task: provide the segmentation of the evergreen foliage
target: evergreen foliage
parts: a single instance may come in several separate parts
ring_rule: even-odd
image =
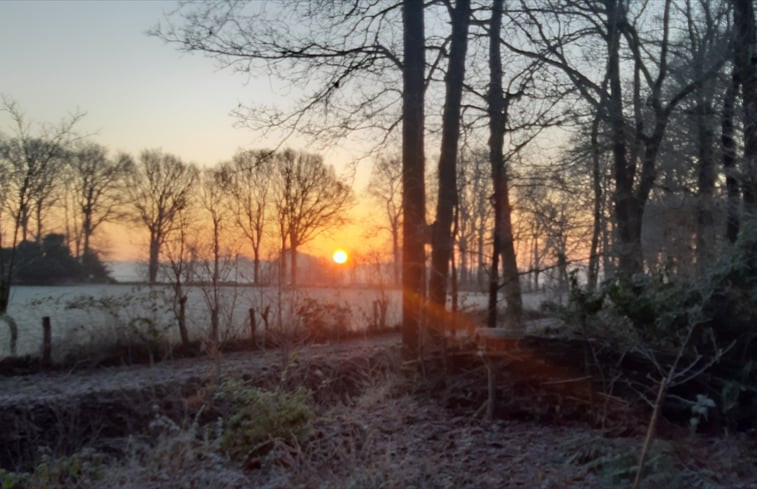
[[[73,257],[65,241],[65,237],[60,234],[47,234],[40,243],[33,241],[22,241],[16,248],[15,264],[12,283],[20,285],[55,285],[75,283],[106,283],[113,282],[106,267],[94,252],[87,253],[79,260]],[[3,260],[8,261],[12,250],[2,249]]]

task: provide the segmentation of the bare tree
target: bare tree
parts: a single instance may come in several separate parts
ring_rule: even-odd
[[[185,348],[189,346],[189,336],[186,318],[188,295],[184,286],[194,278],[194,268],[196,264],[196,244],[190,240],[190,235],[197,235],[192,225],[193,221],[191,217],[193,210],[186,208],[178,212],[175,223],[165,242],[165,253],[168,263],[166,269],[172,288],[172,307],[179,331],[182,345]]]
[[[182,51],[205,53],[218,60],[222,66],[244,74],[261,73],[281,81],[288,89],[297,92],[297,102],[273,107],[265,103],[252,107],[238,107],[235,113],[246,126],[261,131],[279,130],[287,135],[297,132],[311,136],[315,142],[332,141],[356,132],[380,133],[379,141],[398,125],[400,93],[396,88],[402,65],[398,53],[400,1],[378,2],[335,2],[331,0],[301,0],[245,2],[222,0],[217,2],[183,4],[152,30],[152,34],[174,45]]]
[[[10,214],[11,222],[9,249],[7,256],[0,257],[0,316],[10,327],[10,348],[12,355],[16,352],[17,329],[14,321],[7,314],[17,246],[20,241],[28,240],[30,222],[33,212],[37,219],[37,239],[41,241],[43,212],[48,208],[50,191],[60,168],[59,164],[66,148],[74,138],[74,127],[84,114],[74,114],[55,127],[43,127],[34,136],[32,125],[26,120],[17,103],[3,96],[0,111],[7,113],[11,121],[11,137],[0,139],[0,177],[2,177],[0,204]],[[4,232],[0,231],[0,249],[2,249]]]
[[[496,327],[496,304],[499,287],[498,270],[498,258],[502,256],[504,285],[507,304],[507,318],[509,325],[514,332],[522,332],[522,302],[519,276],[514,248],[508,178],[506,163],[503,146],[507,120],[506,98],[502,86],[502,70],[500,50],[500,37],[503,8],[503,0],[494,0],[490,28],[489,59],[490,81],[488,96],[489,124],[490,132],[489,145],[493,187],[492,201],[494,209],[493,255],[490,282],[488,316],[488,327]]]
[[[63,159],[67,147],[74,138],[73,128],[84,114],[75,114],[62,122],[56,127],[41,127],[37,136],[32,133],[32,125],[25,118],[16,102],[3,97],[0,112],[5,112],[11,117],[13,136],[5,140],[0,148],[0,158],[6,167],[9,197],[6,202],[14,224],[13,244],[19,238],[24,241],[29,239],[32,218],[36,218],[36,228],[35,241],[41,241],[43,212],[48,209],[52,199],[51,191],[61,172]]]
[[[255,285],[260,283],[260,255],[267,222],[267,207],[269,203],[273,168],[273,152],[266,150],[259,151],[243,151],[235,155],[230,163],[222,164],[220,171],[220,182],[230,197],[227,201],[229,208],[236,224],[250,244],[253,254],[253,278]]]
[[[470,285],[483,286],[484,274],[488,266],[485,259],[485,245],[488,241],[488,233],[491,228],[491,212],[489,183],[490,179],[490,167],[488,159],[488,151],[483,149],[462,152],[458,168],[458,197],[459,227],[456,238],[458,253],[460,257],[460,285]]]
[[[367,189],[368,194],[383,207],[387,223],[385,229],[390,233],[392,242],[393,271],[394,283],[399,285],[401,277],[400,232],[402,210],[401,191],[402,166],[398,158],[378,158],[374,164],[369,185]]]
[[[708,58],[699,78],[693,74],[685,79],[672,78],[670,66],[680,54],[674,47],[679,41],[674,35],[679,27],[672,0],[657,5],[647,2],[631,3],[620,0],[604,0],[600,2],[585,0],[565,0],[558,2],[534,1],[523,10],[529,21],[520,23],[522,33],[535,44],[535,50],[517,50],[522,54],[534,57],[563,73],[594,111],[600,111],[609,127],[608,137],[611,142],[614,174],[614,215],[617,227],[617,249],[619,273],[627,278],[643,270],[641,233],[644,210],[656,179],[659,153],[671,116],[681,102],[702,86],[703,82],[717,74],[724,62],[724,56]],[[595,51],[603,56],[596,60],[606,65],[602,78],[598,79],[596,70],[575,53],[586,53],[585,45],[599,40]],[[629,69],[631,77],[623,78],[624,69]],[[630,63],[623,65],[624,57],[630,58]]]
[[[202,258],[209,277],[202,277],[203,285],[202,289],[210,315],[210,340],[215,342],[219,341],[221,307],[222,307],[221,285],[223,270],[226,269],[228,253],[224,253],[221,242],[224,222],[227,217],[226,209],[227,205],[224,201],[224,175],[222,171],[214,168],[209,168],[201,173],[199,189],[201,205],[210,221],[210,239],[207,244],[208,252]]]
[[[439,183],[435,222],[433,228],[431,266],[429,285],[429,294],[430,310],[440,324],[429,325],[434,329],[446,328],[444,324],[444,316],[439,315],[446,309],[447,285],[449,277],[449,269],[453,246],[452,228],[453,218],[453,210],[457,204],[457,164],[462,94],[465,75],[465,65],[468,42],[468,33],[471,17],[470,0],[458,0],[450,12],[452,27],[450,47],[449,63],[445,78],[446,89],[442,127],[441,147],[438,170]]]
[[[129,178],[129,199],[133,207],[135,220],[147,227],[149,234],[149,250],[148,279],[150,284],[155,284],[157,277],[161,248],[170,232],[175,228],[178,214],[186,208],[191,198],[191,193],[197,180],[198,170],[192,165],[186,164],[176,157],[157,150],[145,150],[140,156],[139,161]]]
[[[325,165],[322,158],[317,155],[286,150],[276,154],[273,187],[273,198],[282,237],[282,244],[288,246],[288,250],[281,249],[283,254],[287,250],[290,255],[290,284],[296,286],[297,266],[297,252],[299,248],[329,228],[343,224],[345,220],[344,213],[351,202],[352,195],[350,187],[337,179],[333,167]]]
[[[100,225],[122,216],[124,202],[126,177],[134,172],[134,164],[130,156],[122,153],[114,158],[108,158],[106,147],[95,144],[86,144],[70,153],[67,160],[72,190],[72,197],[75,208],[74,226],[80,239],[76,239],[76,256],[85,261],[91,252],[90,239]]]

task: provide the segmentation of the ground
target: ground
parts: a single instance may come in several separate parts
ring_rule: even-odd
[[[644,409],[613,412],[600,423],[592,407],[562,391],[559,400],[548,391],[523,384],[507,372],[514,364],[498,363],[498,407],[493,421],[485,420],[480,408],[487,392],[483,359],[470,356],[450,366],[446,379],[432,361],[425,370],[399,360],[399,336],[389,335],[329,345],[316,345],[280,350],[222,353],[155,364],[0,377],[1,466],[8,470],[30,470],[39,447],[45,444],[56,457],[91,446],[109,456],[102,466],[108,480],[121,487],[401,488],[585,488],[630,487],[646,426]],[[216,421],[207,408],[213,388],[230,378],[268,388],[293,389],[303,384],[310,390],[316,415],[307,441],[276,439],[265,456],[238,463],[220,453],[208,433]],[[692,434],[685,429],[663,424],[652,452],[644,487],[706,487],[757,488],[756,441],[740,434]],[[539,372],[555,372],[564,370],[540,368]]]

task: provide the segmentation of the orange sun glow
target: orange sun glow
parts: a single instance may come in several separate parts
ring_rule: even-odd
[[[347,252],[341,249],[337,249],[339,250],[334,251],[333,256],[332,255],[333,261],[337,264],[345,264],[348,258]]]

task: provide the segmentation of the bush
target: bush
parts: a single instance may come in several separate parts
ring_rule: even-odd
[[[317,342],[324,342],[335,339],[338,340],[349,331],[348,329],[351,311],[349,307],[333,303],[320,302],[312,298],[305,298],[303,303],[297,310],[297,316],[302,323],[306,330],[308,341]]]
[[[267,391],[233,382],[227,382],[221,388],[218,395],[220,402],[227,405],[229,412],[222,436],[221,445],[224,452],[234,460],[242,462],[246,467],[256,463],[271,450],[274,440],[281,439],[303,444],[309,436],[314,416],[308,392],[302,389],[291,392],[281,390]]]
[[[114,281],[110,278],[106,268],[95,253],[90,251],[82,257],[81,262],[72,256],[62,234],[47,234],[40,243],[29,241],[23,241],[16,246],[15,254],[14,283],[25,285],[51,285],[88,282],[101,283],[109,283]],[[6,263],[10,260],[11,249],[2,249],[2,258]]]
[[[102,479],[104,466],[103,461],[103,456],[90,449],[86,448],[69,456],[55,458],[50,453],[42,453],[39,464],[30,472],[10,472],[0,469],[0,486],[4,489],[14,489],[18,488],[31,489],[45,489],[90,487],[97,486],[96,482]]]
[[[696,379],[700,389],[715,401],[726,424],[742,429],[757,426],[757,367],[757,350],[754,346],[757,336],[757,225],[746,224],[737,243],[724,249],[717,263],[697,281],[687,281],[675,276],[666,269],[655,270],[628,280],[614,280],[604,285],[596,295],[584,290],[573,279],[570,304],[563,312],[582,324],[589,333],[615,343],[625,343],[626,349],[645,351],[658,357],[673,356],[678,349],[685,345],[683,365],[701,360],[700,365],[713,358],[719,361]],[[602,308],[593,307],[595,297],[606,298]],[[687,344],[682,345],[690,327],[694,331]]]

